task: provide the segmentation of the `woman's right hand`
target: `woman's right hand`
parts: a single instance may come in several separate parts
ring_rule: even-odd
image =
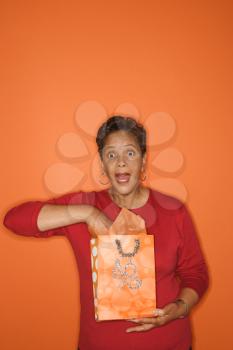
[[[88,225],[88,229],[92,237],[95,237],[99,235],[104,235],[108,234],[108,231],[111,225],[112,225],[112,221],[102,212],[97,208],[93,206],[89,212],[89,214],[86,219],[86,224]]]

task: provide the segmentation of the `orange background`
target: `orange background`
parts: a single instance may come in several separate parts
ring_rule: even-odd
[[[45,239],[29,238],[13,234],[2,225],[3,216],[10,207],[27,200],[49,198],[49,194],[41,180],[45,169],[58,159],[54,146],[59,135],[71,130],[76,131],[73,119],[75,109],[82,101],[95,100],[103,104],[109,113],[122,102],[130,102],[138,107],[142,115],[163,111],[170,113],[177,121],[178,133],[174,146],[184,153],[186,160],[185,170],[179,176],[188,190],[188,200],[211,273],[211,284],[208,292],[192,314],[194,341],[194,350],[232,349],[232,298],[233,292],[232,271],[232,236],[230,230],[230,191],[232,187],[232,168],[229,164],[232,157],[232,77],[232,52],[233,7],[231,1],[120,1],[108,3],[104,1],[6,1],[1,3],[1,54],[0,58],[1,76],[1,211],[0,260],[1,282],[0,305],[0,349],[5,350],[75,350],[77,345],[79,304],[78,297],[78,276],[74,256],[68,241],[64,236]]]

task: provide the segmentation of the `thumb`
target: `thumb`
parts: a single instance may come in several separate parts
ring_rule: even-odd
[[[154,315],[157,316],[164,316],[165,314],[164,310],[162,309],[156,308],[154,312]]]

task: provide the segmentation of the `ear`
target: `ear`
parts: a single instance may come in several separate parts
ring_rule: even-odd
[[[146,166],[147,156],[146,152],[143,156],[142,161],[142,169],[144,170]]]
[[[101,172],[105,173],[104,165],[102,160],[99,156],[99,160],[100,168]]]

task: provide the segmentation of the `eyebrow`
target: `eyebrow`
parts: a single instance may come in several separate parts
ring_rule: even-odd
[[[124,147],[131,146],[135,147],[133,148],[137,148],[135,145],[131,144],[126,144],[128,145],[124,145]],[[109,145],[111,146],[106,146],[104,147],[105,149],[110,148],[114,148],[117,146],[113,146]]]

